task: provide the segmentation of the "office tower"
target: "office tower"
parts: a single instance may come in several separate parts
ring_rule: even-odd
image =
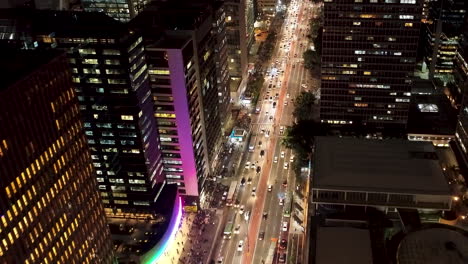
[[[359,126],[363,125],[368,130],[387,128],[404,129],[406,125],[411,92],[410,92],[415,64],[416,51],[418,42],[421,13],[421,0],[372,0],[368,1],[354,0],[346,0],[334,1],[329,0],[324,2],[324,25],[321,70],[322,74],[320,112],[322,122],[344,127],[348,127],[352,124]]]
[[[424,27],[425,33],[425,40],[423,43],[424,56],[423,71],[428,71],[429,79],[438,78],[447,79],[453,73],[454,63],[459,42],[461,40],[462,28],[466,12],[465,0],[437,0],[428,2],[428,16]]]
[[[141,36],[128,31],[125,25],[101,13],[54,11],[16,10],[3,10],[0,14],[5,25],[11,25],[3,28],[7,41],[14,41],[25,47],[53,47],[66,51],[70,66],[75,90],[77,94],[84,121],[84,128],[97,176],[98,185],[108,216],[122,216],[128,213],[140,213],[149,217],[153,217],[155,199],[158,191],[156,183],[164,181],[156,122],[153,116],[153,105],[148,80],[147,66],[144,55],[144,49]]]
[[[220,18],[219,14],[221,5],[186,2],[179,2],[175,5],[171,3],[155,3],[151,5],[130,23],[135,31],[142,34],[145,41],[150,81],[155,107],[155,116],[158,123],[167,180],[176,183],[187,204],[193,203],[203,191],[204,182],[210,171],[210,166],[221,141],[221,114],[220,109],[225,111],[228,100],[228,91],[226,85],[227,72],[225,66],[221,69],[216,66],[225,64],[226,53],[223,47],[224,39],[219,40],[216,32],[221,29],[215,25]],[[224,106],[220,107],[219,102],[219,93],[221,93]],[[221,76],[222,82],[217,83]]]
[[[466,89],[466,82],[465,84],[464,96],[460,110],[455,136],[456,138],[456,145],[455,150],[458,155],[459,164],[463,169],[464,175],[466,174],[468,166],[468,89]]]
[[[242,80],[243,76],[247,71],[248,59],[247,31],[246,14],[246,0],[226,0],[224,3],[224,7],[226,15],[226,34],[228,54],[228,65],[230,77],[230,82],[231,92],[237,96],[236,93]]]
[[[248,53],[249,52],[254,40],[255,40],[254,35],[254,24],[257,16],[256,11],[256,7],[254,1],[255,0],[246,0],[245,5],[245,11],[246,29],[247,49]]]
[[[276,4],[279,2],[276,0],[259,0],[255,1],[257,2],[258,11],[264,13],[262,14],[274,15],[276,11]]]
[[[68,64],[65,56],[57,52],[33,51],[19,51],[2,47],[0,68],[2,75],[0,83],[0,161],[1,190],[0,195],[1,225],[0,263],[112,263],[113,250],[101,200],[98,193],[94,170],[80,115],[78,101],[74,91]]]
[[[138,13],[142,11],[147,4],[151,2],[150,0],[117,0],[113,1],[105,0],[81,0],[85,11],[92,12],[102,12],[113,18],[122,22],[127,22],[134,18]]]
[[[230,97],[229,79],[228,60],[227,42],[226,35],[226,18],[224,6],[223,2],[217,1],[213,3],[214,12],[213,23],[213,30],[216,37],[215,52],[215,56],[217,83],[219,109],[221,124],[224,125],[228,117],[229,106],[231,98]],[[221,127],[223,134],[224,134],[223,126]]]

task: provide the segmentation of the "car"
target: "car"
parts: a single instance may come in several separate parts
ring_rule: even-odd
[[[280,263],[285,263],[286,261],[286,254],[284,253],[280,255],[279,260]]]
[[[288,222],[283,222],[282,227],[282,231],[286,232],[288,229]]]
[[[252,163],[250,168],[253,169],[257,168],[256,167],[254,163]]]
[[[234,230],[234,234],[239,234],[240,232],[240,227],[242,226],[238,225],[237,225]]]
[[[270,96],[269,99],[270,103],[271,102],[273,101],[273,97]]]
[[[256,196],[256,187],[253,187],[252,190],[251,196],[252,194],[252,196]]]
[[[282,185],[284,186],[282,187],[287,187],[287,180],[285,180]]]
[[[241,180],[241,186],[245,185],[246,179],[245,181],[245,177],[244,176]]]
[[[270,121],[273,120],[273,116],[270,116],[269,119]]]
[[[268,192],[271,192],[273,187],[272,185],[268,185]]]
[[[222,199],[223,201],[226,200],[227,194],[227,192],[224,192],[222,196]]]
[[[289,166],[288,162],[285,162],[284,165],[284,169],[288,169],[289,167]]]
[[[267,130],[265,134],[265,137],[269,137],[270,135],[270,130]]]
[[[274,158],[274,163],[277,163],[278,161],[278,157],[276,155]]]
[[[260,173],[261,169],[261,167],[259,166],[257,166],[256,171],[257,174]]]
[[[252,179],[250,176],[247,181],[247,184],[251,185],[250,184],[252,183]]]
[[[280,134],[283,134],[285,129],[284,125],[283,127],[282,125],[280,128]]]
[[[265,235],[265,232],[260,232],[259,235],[259,240],[263,240]]]
[[[265,129],[261,129],[260,133],[263,134],[265,133]]]
[[[263,211],[263,218],[266,219],[267,219],[268,215],[269,214],[265,211],[264,213]]]
[[[272,84],[269,84],[268,88],[272,88]]]
[[[275,108],[276,108],[276,102],[273,102],[273,103],[272,107]]]
[[[294,156],[292,156],[291,155],[290,160],[291,163],[294,162]]]
[[[288,98],[290,98],[290,94],[288,92],[286,96]]]
[[[250,167],[250,162],[248,162],[250,161],[246,162],[245,167],[247,169],[251,168]]]
[[[286,107],[288,105],[288,101],[285,101],[284,104]]]
[[[284,199],[282,198],[279,199],[279,204],[280,206],[284,205]]]
[[[285,239],[281,239],[280,244],[280,249],[284,249],[283,250],[287,248],[287,240]]]
[[[283,151],[282,150],[280,155],[282,159],[283,158],[285,157],[285,152]]]
[[[247,211],[244,215],[245,222],[246,221],[248,221],[250,216],[250,211]]]
[[[261,157],[264,156],[265,152],[266,151],[262,150],[261,149],[260,154]]]
[[[239,214],[242,215],[243,214],[245,209],[244,205],[242,205],[239,210]]]
[[[237,251],[239,251],[239,252],[243,250],[244,241],[242,240],[240,240],[238,246]]]
[[[219,257],[216,263],[218,264],[222,264],[224,260],[224,257],[221,256],[220,259]]]

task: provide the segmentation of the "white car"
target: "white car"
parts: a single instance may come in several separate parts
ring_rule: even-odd
[[[276,155],[274,158],[274,163],[277,163],[278,161],[278,157]]]
[[[243,240],[240,240],[239,243],[237,250],[238,251],[242,251],[243,249],[243,244],[244,244]]]
[[[272,185],[268,185],[268,192],[271,192],[273,187]]]
[[[287,222],[283,222],[282,229],[282,231],[286,232],[288,229],[288,223]]]
[[[248,162],[250,161],[246,162],[245,167],[247,169],[251,168],[250,167],[250,162]]]
[[[289,165],[286,161],[284,164],[284,169],[288,169]]]
[[[294,156],[291,156],[290,161],[291,163],[294,162]]]
[[[281,156],[280,154],[281,158],[284,158],[285,154],[285,152],[283,151],[281,151]]]
[[[244,205],[242,205],[239,210],[239,214],[242,215],[244,212],[244,207],[245,209]]]
[[[253,162],[250,167],[251,169],[255,169],[256,167],[256,166]]]

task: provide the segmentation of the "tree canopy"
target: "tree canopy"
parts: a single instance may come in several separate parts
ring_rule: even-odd
[[[305,120],[312,120],[313,114],[314,106],[316,99],[315,95],[312,92],[308,91],[303,91],[295,98],[294,105],[293,115],[297,120],[299,122]]]

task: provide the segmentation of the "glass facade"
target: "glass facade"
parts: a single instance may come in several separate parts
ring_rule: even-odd
[[[96,186],[95,172],[84,131],[77,98],[71,80],[71,75],[65,55],[42,62],[33,72],[9,87],[0,87],[0,174],[1,178],[0,197],[1,222],[0,229],[0,263],[113,263],[113,249],[103,207]],[[24,57],[13,52],[8,55],[2,54],[3,63],[9,68],[20,63],[26,64],[28,69],[47,53],[40,54],[29,51],[23,51]],[[2,72],[6,73],[5,69],[2,64]]]
[[[321,88],[320,116],[322,122],[339,125],[363,125],[368,128],[381,129],[385,127],[405,128],[406,124],[411,93],[412,81],[419,35],[419,28],[421,16],[421,1],[411,0],[378,0],[366,1],[344,0],[332,0],[324,2],[324,25],[321,70],[322,75]]]
[[[92,164],[96,170],[98,185],[108,216],[122,216],[128,213],[141,213],[143,218],[152,216],[155,209],[153,205],[158,191],[156,183],[164,181],[164,174],[156,121],[153,116],[153,103],[148,78],[148,68],[144,54],[142,37],[128,31],[125,25],[101,13],[41,11],[22,11],[31,12],[26,18],[19,14],[9,13],[1,17],[9,17],[19,25],[28,25],[30,31],[21,31],[25,28],[18,27],[9,29],[19,32],[17,41],[28,47],[52,47],[66,52],[72,75],[72,79],[84,121],[83,127],[91,152]]]

